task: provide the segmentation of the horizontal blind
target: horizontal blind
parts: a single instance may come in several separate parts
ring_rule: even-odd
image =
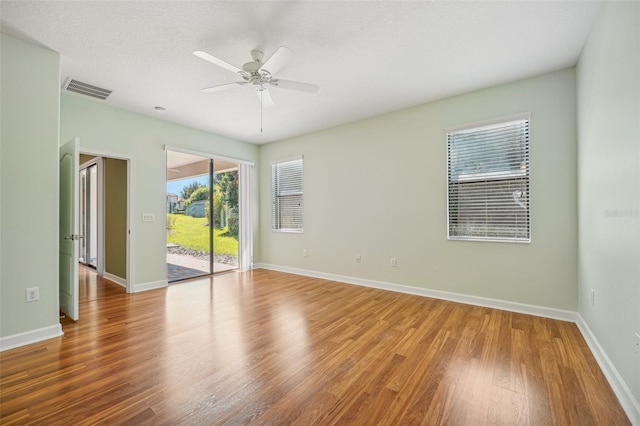
[[[295,232],[301,232],[303,229],[303,159],[294,160],[274,163],[272,165],[272,229]]]
[[[503,123],[456,131],[447,133],[448,161],[448,237],[455,239],[522,241],[530,241],[529,153],[529,119],[522,119]]]

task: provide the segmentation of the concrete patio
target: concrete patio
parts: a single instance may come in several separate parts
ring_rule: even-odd
[[[181,280],[209,274],[209,261],[192,256],[172,253],[167,253],[167,270],[169,283]],[[237,263],[233,265],[214,261],[213,268],[214,273],[229,271],[237,269]]]

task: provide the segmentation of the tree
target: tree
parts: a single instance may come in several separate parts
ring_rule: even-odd
[[[222,200],[228,213],[228,233],[237,237],[239,232],[238,203],[238,171],[232,171],[230,172],[226,172],[216,175],[216,181],[220,188],[222,195]]]
[[[214,209],[213,220],[214,226],[220,226],[221,220],[221,215],[223,207],[222,193],[219,185],[214,185],[213,201]],[[210,221],[211,224],[211,218]]]
[[[192,192],[190,196],[185,200],[185,207],[196,201],[207,200],[209,199],[209,190],[206,186],[202,186]]]
[[[220,188],[223,195],[223,200],[228,208],[238,207],[238,174],[236,170],[231,172],[227,172],[221,173],[216,176],[216,180]]]
[[[193,182],[181,189],[181,198],[186,201],[187,200],[191,197],[192,193],[201,188],[206,187],[207,186],[198,182]]]

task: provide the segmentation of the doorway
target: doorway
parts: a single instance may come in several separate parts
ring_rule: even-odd
[[[170,283],[186,279],[234,270],[238,270],[240,225],[239,198],[239,165],[231,161],[214,159],[202,156],[167,150],[166,206],[167,212],[167,275]]]
[[[60,146],[59,155],[59,290],[58,294],[60,310],[75,322],[79,317],[79,269],[82,264],[93,264],[97,273],[125,288],[128,293],[132,291],[131,273],[133,267],[130,261],[130,229],[133,200],[131,196],[131,181],[130,177],[133,173],[133,159],[126,157],[109,158],[100,153],[82,154],[78,138],[74,138]],[[81,221],[81,213],[80,200],[82,196],[84,203],[82,210],[84,235],[80,235]],[[97,179],[93,177],[93,173],[90,167],[94,163],[98,164],[96,169]],[[81,194],[80,181],[84,179],[84,187]],[[85,172],[80,173],[80,165],[84,165]],[[102,238],[107,230],[108,238]],[[106,178],[108,170],[110,178]],[[113,248],[105,248],[106,244]],[[91,212],[97,212],[97,216]]]
[[[98,275],[106,278],[122,286],[127,288],[128,238],[128,161],[124,159],[81,153],[79,157],[79,173],[78,177],[79,189],[79,264],[95,269]]]

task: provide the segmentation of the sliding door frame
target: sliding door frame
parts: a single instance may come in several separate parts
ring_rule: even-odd
[[[209,158],[209,215],[210,219],[208,228],[209,232],[209,273],[212,274],[215,272],[214,267],[214,225],[213,216],[214,208],[213,210],[214,178],[214,159]]]
[[[252,186],[252,171],[255,163],[251,161],[218,155],[169,145],[164,146],[165,151],[171,151],[203,157],[212,160],[210,163],[210,199],[212,199],[213,183],[213,161],[223,161],[238,164],[239,194],[239,215],[240,221],[239,240],[238,267],[239,271],[246,271],[252,269],[253,247],[253,219],[252,215],[253,207],[251,190]],[[210,257],[211,269],[213,272],[213,250]],[[213,227],[210,227],[211,239],[213,245]]]

